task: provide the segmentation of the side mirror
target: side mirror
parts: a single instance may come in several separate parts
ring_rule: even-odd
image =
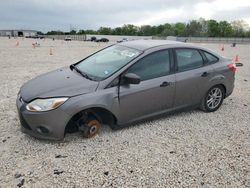
[[[141,81],[139,76],[133,73],[128,73],[123,76],[123,81],[124,79],[123,83],[128,84],[139,84],[140,82]]]

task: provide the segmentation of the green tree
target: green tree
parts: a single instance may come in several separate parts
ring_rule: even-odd
[[[38,31],[37,34],[40,35],[44,35],[44,33],[40,31]]]
[[[110,27],[100,27],[98,31],[99,34],[104,35],[109,35],[113,32],[112,31]]]
[[[208,35],[208,21],[207,21],[203,18],[199,18],[198,22],[200,23],[201,27],[201,31],[200,36],[205,37],[209,36]]]
[[[89,34],[97,34],[97,31],[91,30],[89,29],[84,31],[86,32],[84,33]]]
[[[173,26],[173,27],[175,35],[176,36],[185,36],[186,25],[183,23],[179,23],[181,22],[177,23]]]
[[[186,35],[188,36],[197,37],[201,36],[202,28],[202,27],[201,23],[197,22],[199,21],[193,20],[189,22],[186,27]]]
[[[76,30],[72,30],[68,33],[71,35],[75,35],[77,33]]]
[[[65,33],[59,30],[57,31],[49,31],[48,30],[47,35],[64,35]]]
[[[235,20],[237,21],[232,21],[231,24],[233,31],[233,35],[237,37],[244,37],[247,30],[249,30],[249,26],[245,21],[241,20]]]
[[[162,35],[163,32],[165,28],[164,25],[161,24],[161,25],[156,26],[156,32],[155,30],[156,34],[157,35]]]
[[[126,24],[122,26],[121,29],[121,35],[137,35],[139,28],[138,27],[131,24]]]
[[[79,30],[77,34],[81,35],[85,34],[85,31],[83,30]]]
[[[220,21],[218,25],[219,31],[219,36],[222,37],[231,37],[233,33],[233,30],[231,24],[226,21]]]
[[[144,25],[140,27],[138,31],[138,35],[145,36],[152,36],[154,32],[153,33],[153,28],[149,25]]]
[[[174,36],[174,30],[171,24],[166,23],[165,25],[164,23],[164,29],[161,34],[163,36]]]
[[[89,29],[87,30],[79,30],[78,34],[94,34],[115,35],[130,35],[151,36],[155,35],[160,36],[179,36],[208,37],[206,36],[213,37],[250,37],[250,30],[249,26],[245,21],[241,20],[237,20],[230,23],[226,21],[222,21],[218,22],[215,20],[205,20],[204,18],[200,18],[197,20],[192,20],[186,24],[186,23],[179,22],[172,24],[167,23],[155,26],[148,25],[144,25],[139,27],[131,24],[126,24],[121,27],[112,28],[108,27],[100,27],[98,31]],[[75,30],[66,33],[61,31],[48,31],[47,34],[52,35],[76,34]]]
[[[219,37],[220,35],[220,31],[218,22],[215,20],[208,20],[208,36],[211,37]]]
[[[248,30],[245,35],[246,37],[250,37],[250,30]]]
[[[121,35],[122,33],[122,28],[121,27],[117,27],[113,29],[112,30],[112,34],[115,35]]]

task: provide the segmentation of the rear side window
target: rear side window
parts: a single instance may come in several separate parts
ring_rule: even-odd
[[[180,72],[193,69],[198,68],[202,66],[203,66],[203,59],[201,55],[198,50],[194,49],[177,49],[175,50],[176,54],[177,62],[178,71]]]
[[[129,68],[128,73],[134,73],[138,75],[142,81],[151,79],[164,76],[169,74],[170,72],[170,63],[169,52],[168,50],[165,50],[161,51],[155,52],[141,59],[135,64],[130,67],[132,68]]]
[[[215,56],[210,53],[203,51],[203,52],[207,59],[207,63],[212,64],[218,62],[219,59]]]

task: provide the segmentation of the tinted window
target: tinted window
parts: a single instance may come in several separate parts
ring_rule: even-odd
[[[207,59],[207,62],[211,64],[212,63],[214,63],[218,61],[218,58],[215,56],[207,52],[203,51],[203,52],[205,55]]]
[[[163,50],[165,51],[161,51],[153,53],[147,56],[140,60],[135,64],[127,71],[130,73],[134,73],[141,77],[141,81],[155,78],[167,75],[170,71],[170,65],[169,54],[168,50]]]
[[[183,71],[197,68],[202,66],[203,65],[203,61],[202,57],[199,52],[198,50],[192,49],[176,49],[176,54],[178,67],[178,71]]]

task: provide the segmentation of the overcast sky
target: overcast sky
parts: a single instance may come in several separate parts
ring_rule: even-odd
[[[186,22],[193,19],[197,19],[201,17],[208,19],[225,20],[229,21],[243,19],[250,25],[250,0],[2,0],[0,3],[0,29],[32,29],[39,30],[44,32],[50,30],[59,30],[68,31],[70,30],[70,26],[78,30],[81,29],[97,29],[101,26],[116,27],[125,24],[145,25],[146,24],[156,25],[165,23]]]

